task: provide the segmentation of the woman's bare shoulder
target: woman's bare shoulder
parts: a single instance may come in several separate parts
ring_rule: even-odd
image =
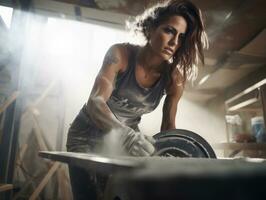
[[[130,55],[135,48],[138,48],[138,46],[128,43],[119,43],[112,45],[110,48],[115,56],[118,58],[122,67],[121,66],[121,71],[125,71],[128,65]]]
[[[111,54],[118,60],[120,65],[121,65],[121,70],[123,70],[124,66],[127,66],[128,60],[128,49],[126,44],[124,43],[116,43],[118,44],[113,44],[109,49],[108,51],[110,55]]]

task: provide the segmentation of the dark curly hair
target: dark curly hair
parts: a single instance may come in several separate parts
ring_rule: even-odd
[[[136,17],[133,28],[135,32],[139,32],[143,34],[147,42],[148,42],[150,38],[150,34],[151,30],[155,29],[162,23],[172,16],[183,16],[187,23],[187,29],[184,37],[181,42],[181,46],[177,50],[173,56],[173,61],[170,68],[170,73],[177,67],[183,72],[184,82],[190,76],[194,73],[194,67],[198,62],[198,57],[204,65],[204,58],[203,49],[208,46],[208,41],[200,9],[195,6],[194,4],[189,1],[184,1],[172,0],[164,3],[160,3],[148,9],[141,15]]]

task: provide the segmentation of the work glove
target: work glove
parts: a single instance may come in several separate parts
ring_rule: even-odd
[[[134,130],[129,127],[125,126],[124,126],[121,131],[121,137],[120,139],[122,146],[126,152],[128,152],[129,155],[136,156],[149,156],[153,154],[155,150],[154,145],[155,141],[152,137],[144,135],[143,133],[134,131]]]

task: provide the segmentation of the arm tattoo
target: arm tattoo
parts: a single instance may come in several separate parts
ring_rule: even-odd
[[[119,60],[118,59],[114,54],[113,50],[111,49],[106,53],[103,63],[103,65],[106,66],[113,64],[117,64]]]

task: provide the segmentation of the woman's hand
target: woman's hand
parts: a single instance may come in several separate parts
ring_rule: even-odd
[[[136,132],[132,129],[126,126],[121,129],[121,140],[122,146],[126,152],[127,151],[130,155],[135,156],[149,156],[153,154],[155,150],[154,146],[155,141],[152,137],[148,136],[145,135],[140,132]]]

